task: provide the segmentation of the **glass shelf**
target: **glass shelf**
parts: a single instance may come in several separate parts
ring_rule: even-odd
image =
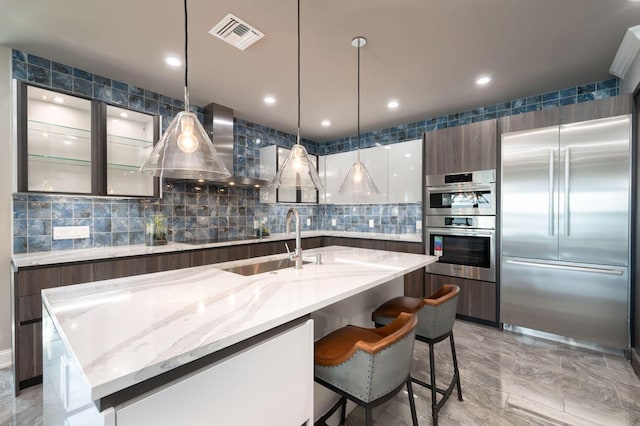
[[[110,169],[119,170],[140,172],[140,166],[138,165],[123,164],[111,163],[107,163],[107,167]]]
[[[46,134],[45,138],[51,135],[58,136],[62,138],[70,138],[74,140],[79,140],[81,139],[90,142],[91,136],[91,131],[89,130],[78,128],[59,125],[51,123],[32,120],[28,120],[28,131],[42,132]]]
[[[28,154],[29,160],[43,163],[65,165],[71,165],[87,167],[91,166],[91,160],[86,160],[69,158],[52,156],[35,154]]]
[[[121,136],[107,134],[107,142],[110,144],[122,145],[130,147],[139,148],[143,148],[145,149],[153,146],[154,142],[150,141],[132,138]]]

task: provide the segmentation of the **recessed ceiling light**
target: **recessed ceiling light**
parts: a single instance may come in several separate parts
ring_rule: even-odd
[[[264,99],[264,102],[267,104],[274,104],[276,101],[274,97],[270,96],[266,96]]]
[[[182,65],[182,61],[178,58],[173,56],[168,56],[164,58],[165,62],[165,63],[171,66],[176,67]]]
[[[234,186],[235,184],[235,182],[229,182],[230,187],[231,186]]]
[[[63,141],[64,145],[72,145],[72,142],[67,140],[65,140]]]
[[[331,124],[332,123],[328,120],[323,120],[321,123],[322,126],[325,127],[329,127]]]
[[[393,109],[397,108],[399,105],[398,101],[392,100],[393,101],[389,101],[387,105],[388,108]]]
[[[42,99],[45,100],[49,99],[48,98],[46,95],[42,95]]]
[[[128,114],[125,112],[123,112],[119,114],[121,116],[119,117],[126,118],[128,117]]]
[[[54,102],[61,104],[64,103],[64,99],[61,97],[58,96],[54,98]]]
[[[198,179],[197,181],[200,183],[204,183],[204,179]]]
[[[476,84],[479,85],[484,85],[488,84],[491,80],[492,79],[488,76],[481,76],[476,80]]]

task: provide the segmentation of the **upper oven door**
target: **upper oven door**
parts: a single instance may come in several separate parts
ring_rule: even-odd
[[[426,200],[427,204],[426,213],[428,215],[496,215],[496,210],[495,183],[478,184],[473,183],[469,184],[460,184],[426,187]]]

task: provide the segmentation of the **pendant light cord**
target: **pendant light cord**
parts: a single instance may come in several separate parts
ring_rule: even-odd
[[[301,53],[300,46],[301,42],[300,21],[300,0],[298,0],[297,3],[297,103],[298,101],[297,110],[297,144],[301,143],[300,142],[300,133],[301,111]]]
[[[189,112],[189,106],[188,83],[188,21],[187,4],[187,0],[184,0],[184,35],[185,35],[184,39],[185,65],[184,69],[185,69],[184,81],[185,93],[185,111]]]
[[[358,40],[357,55],[357,157],[358,163],[360,160],[360,150],[359,152],[360,146],[360,54],[361,42],[362,41]]]

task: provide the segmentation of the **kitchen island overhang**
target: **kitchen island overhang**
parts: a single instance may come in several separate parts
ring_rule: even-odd
[[[437,260],[431,256],[332,246],[306,251],[309,255],[322,254],[322,265],[306,264],[300,271],[291,268],[250,276],[243,276],[221,270],[228,267],[284,257],[277,255],[173,271],[164,272],[45,290],[43,294],[43,308],[48,315],[48,321],[55,330],[86,385],[87,397],[102,409],[118,403],[126,393],[147,388],[162,376],[174,380],[180,371],[187,371],[184,366],[206,364],[207,358],[216,363],[214,356],[243,349],[242,344],[266,338],[282,328],[295,327],[311,314],[394,280]],[[45,330],[43,356],[47,357],[47,334]],[[45,358],[45,386],[47,380]]]

